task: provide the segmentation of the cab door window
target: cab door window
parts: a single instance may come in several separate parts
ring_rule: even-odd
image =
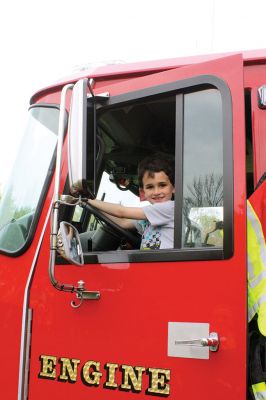
[[[126,246],[123,238],[117,232],[113,232],[97,217],[85,210],[74,215],[74,221],[82,227],[81,237],[88,262],[109,262],[142,261],[169,261],[181,259],[206,259],[231,257],[232,251],[232,135],[230,92],[225,83],[213,77],[211,85],[206,78],[206,84],[196,84],[197,78],[188,79],[182,88],[182,82],[173,83],[171,91],[165,91],[163,87],[153,88],[152,94],[144,90],[133,94],[131,100],[129,95],[111,98],[106,104],[97,106],[97,134],[101,144],[101,163],[98,167],[96,185],[98,198],[125,205],[143,205],[139,193],[137,170],[139,162],[146,156],[156,153],[175,162],[175,206],[174,249],[141,251],[138,247]]]

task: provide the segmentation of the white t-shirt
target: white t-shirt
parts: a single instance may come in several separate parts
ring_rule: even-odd
[[[169,201],[157,203],[143,207],[144,213],[147,219],[145,220],[136,220],[135,225],[138,231],[142,235],[142,239],[140,249],[143,250],[151,250],[166,249],[173,248],[174,232],[174,201]]]

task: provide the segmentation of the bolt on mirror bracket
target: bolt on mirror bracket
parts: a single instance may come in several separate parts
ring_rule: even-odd
[[[79,303],[77,303],[73,300],[72,299],[71,306],[74,308],[79,308],[82,304],[84,300],[99,300],[100,296],[100,292],[98,291],[87,291],[85,288],[85,282],[81,280],[79,281],[78,282],[78,290],[76,293],[76,298],[80,300]]]

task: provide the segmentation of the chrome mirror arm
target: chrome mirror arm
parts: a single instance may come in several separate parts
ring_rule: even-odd
[[[76,293],[77,298],[82,300],[87,299],[100,299],[100,292],[91,292],[86,290],[83,282],[83,286],[78,283],[78,287],[71,284],[66,284],[58,282],[55,278],[55,264],[57,249],[58,221],[59,211],[59,207],[61,202],[60,197],[60,183],[61,169],[62,151],[64,138],[66,117],[66,98],[68,91],[73,89],[74,84],[68,84],[62,89],[60,106],[59,123],[58,133],[57,154],[56,163],[55,182],[52,211],[51,212],[51,222],[50,245],[49,270],[49,277],[52,284],[57,290],[68,292]]]
[[[72,284],[68,284],[62,283],[56,280],[55,275],[55,264],[57,249],[57,233],[53,233],[52,228],[57,224],[54,224],[54,219],[56,214],[58,217],[58,210],[60,201],[53,204],[53,207],[51,213],[51,225],[50,248],[49,271],[49,277],[51,282],[55,289],[66,292],[76,293],[76,298],[80,300],[80,302],[77,306],[73,300],[71,303],[72,307],[77,308],[82,304],[83,300],[100,300],[100,291],[90,291],[85,288],[85,283],[79,279],[77,287]]]

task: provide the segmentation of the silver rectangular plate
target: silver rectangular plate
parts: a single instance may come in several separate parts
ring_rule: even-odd
[[[177,322],[168,322],[168,356],[171,357],[192,358],[197,359],[209,359],[209,347],[203,347],[200,342],[190,343],[178,343],[178,341],[191,341],[195,340],[209,337],[209,323],[199,323]]]

